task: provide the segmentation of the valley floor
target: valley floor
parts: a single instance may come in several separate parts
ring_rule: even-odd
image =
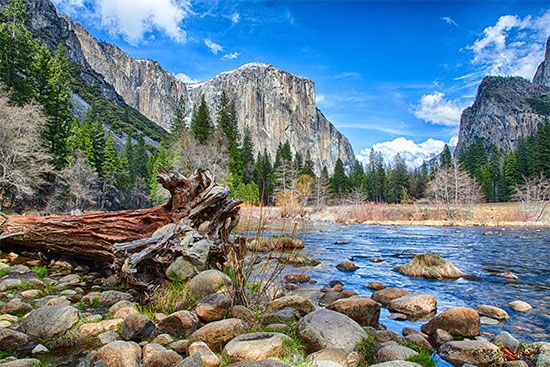
[[[388,204],[370,203],[358,205],[349,205],[327,206],[320,208],[311,207],[299,208],[291,208],[242,206],[240,229],[254,229],[261,223],[263,228],[288,226],[288,221],[304,220],[315,226],[325,223],[355,224],[396,225],[447,226],[475,226],[498,227],[514,226],[537,227],[550,227],[550,216],[548,212],[548,202],[543,203],[488,203],[469,205],[404,204]]]

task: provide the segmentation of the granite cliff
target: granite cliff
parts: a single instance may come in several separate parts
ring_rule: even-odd
[[[488,148],[492,143],[503,149],[508,150],[515,148],[519,138],[528,136],[534,133],[541,122],[550,117],[550,37],[546,45],[545,59],[539,66],[532,82],[520,77],[507,77],[489,76],[484,78],[479,86],[474,103],[463,111],[460,124],[458,144],[455,151],[458,155],[480,137]]]
[[[202,83],[185,83],[166,71],[156,61],[134,59],[114,45],[96,40],[80,25],[58,12],[49,0],[29,0],[29,22],[35,34],[53,49],[62,42],[66,45],[72,62],[78,65],[80,78],[90,87],[117,105],[127,105],[165,130],[169,130],[178,101],[182,97],[186,102],[188,108],[192,108],[204,94],[213,118],[222,92],[226,92],[236,103],[239,128],[242,132],[246,126],[251,130],[256,150],[266,149],[274,156],[278,143],[288,140],[293,151],[305,152],[309,150],[318,170],[325,164],[331,170],[338,158],[351,165],[354,160],[353,150],[349,142],[320,111],[316,106],[314,84],[311,80],[286,72],[271,65],[260,63],[251,63],[232,71],[224,72]],[[81,96],[86,103],[86,98]]]

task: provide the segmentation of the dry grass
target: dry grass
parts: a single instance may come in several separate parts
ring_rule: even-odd
[[[532,213],[539,213],[544,203],[532,203],[531,207],[537,206],[537,209],[526,210],[524,203],[512,203],[487,203],[468,205],[420,204],[395,204],[369,203],[352,206],[334,206],[322,208],[306,208],[303,222],[327,222],[347,224],[361,223],[366,224],[411,225],[450,226],[550,226],[550,215],[546,214],[536,218]],[[266,228],[277,225],[278,208],[262,208],[263,218],[262,227]],[[251,207],[243,208],[243,217],[247,218],[249,222],[257,221],[259,208]]]
[[[188,310],[194,308],[198,298],[188,289],[187,284],[175,281],[177,282],[165,282],[155,289],[147,300],[144,306],[152,311],[161,313],[170,314],[179,310]]]
[[[465,274],[453,264],[449,261],[442,258],[437,253],[426,253],[415,256],[410,263],[405,265],[396,267],[396,270],[405,275],[413,277],[420,277],[430,279],[455,279],[464,276]]]
[[[274,236],[270,238],[260,237],[256,236],[247,240],[246,245],[248,250],[258,252],[286,251],[300,249],[304,249],[304,242],[299,239],[286,236]]]

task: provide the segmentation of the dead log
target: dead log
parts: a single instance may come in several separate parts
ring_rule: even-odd
[[[185,254],[186,249],[178,246],[178,241],[184,231],[201,229],[204,234],[214,245],[210,251],[213,263],[223,262],[229,243],[229,235],[238,223],[240,201],[229,198],[229,188],[215,183],[209,172],[200,169],[188,178],[174,171],[162,171],[158,176],[159,183],[171,193],[171,199],[164,205],[146,209],[71,215],[34,216],[26,215],[9,216],[4,219],[0,218],[0,250],[2,245],[24,250],[59,253],[67,257],[86,258],[97,263],[114,264],[116,270],[128,275],[124,277],[139,285],[147,282],[131,279],[141,266],[145,272],[157,272],[164,271],[160,265],[166,265],[176,257]],[[174,223],[170,230],[159,236],[152,236],[158,229],[171,223]]]

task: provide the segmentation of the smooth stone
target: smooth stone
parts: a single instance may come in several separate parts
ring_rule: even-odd
[[[0,328],[0,350],[5,351],[13,350],[25,345],[30,340],[26,334],[10,329],[4,328]]]
[[[515,301],[508,303],[508,306],[515,310],[515,311],[523,313],[526,313],[532,310],[533,308],[529,303],[522,301],[516,300],[518,301]]]
[[[374,290],[381,290],[387,287],[383,284],[383,283],[375,281],[372,282],[365,286],[366,288]]]
[[[271,332],[256,332],[258,333],[243,334],[238,336],[230,341],[223,349],[224,354],[227,355],[232,362],[251,361],[265,360],[265,359],[273,357],[281,357],[283,352],[283,346],[286,341],[290,341],[290,338],[284,334]]]
[[[499,348],[495,345],[486,341],[472,340],[464,340],[462,341],[451,341],[444,344],[438,349],[438,354],[445,360],[454,365],[461,365],[465,363],[470,363],[480,367],[488,367],[497,365],[499,366],[504,362],[501,354]]]
[[[19,359],[11,361],[0,363],[0,367],[35,367],[40,365],[40,360],[32,358],[25,358],[23,359]]]
[[[372,294],[371,298],[376,301],[386,306],[390,304],[390,302],[401,297],[405,296],[409,294],[409,292],[403,289],[390,287],[379,290]]]
[[[230,278],[225,274],[217,270],[207,270],[199,273],[192,278],[188,283],[188,288],[191,293],[197,297],[200,298],[210,294],[216,293],[224,288],[230,288],[232,283]]]
[[[315,306],[307,299],[302,296],[298,295],[290,295],[281,297],[274,300],[269,303],[267,309],[268,312],[275,312],[288,307],[296,309],[301,315],[305,315],[315,310]]]
[[[453,335],[463,337],[474,337],[480,335],[480,318],[477,311],[469,308],[461,307],[453,307],[455,308],[450,308],[432,318],[432,319],[422,326],[421,329],[426,334],[430,335],[437,329],[442,329]]]
[[[141,349],[137,343],[118,340],[102,346],[92,358],[90,362],[95,363],[102,360],[108,367],[139,367],[141,363]]]
[[[205,296],[201,299],[196,306],[195,311],[197,315],[202,321],[207,322],[217,321],[223,319],[226,315],[232,303],[230,298],[224,294],[220,293],[216,293]]]
[[[197,341],[202,341],[206,343],[213,352],[218,352],[230,341],[239,335],[244,333],[246,330],[246,326],[241,319],[224,319],[226,320],[216,321],[208,324],[195,331],[189,338],[190,343],[193,343]]]
[[[483,316],[502,321],[508,320],[510,318],[508,313],[500,308],[494,306],[488,305],[481,305],[475,308],[475,310],[481,315],[479,316]]]
[[[385,362],[399,360],[405,360],[410,357],[414,356],[419,354],[417,352],[411,349],[393,342],[389,342],[381,348],[375,353],[375,360],[378,362]]]
[[[380,304],[366,297],[354,296],[354,297],[342,299],[336,301],[327,307],[329,309],[344,314],[352,319],[362,326],[371,326],[375,327],[379,324],[380,310]]]
[[[129,301],[133,300],[133,296],[129,293],[112,290],[108,290],[108,291],[101,292],[99,299],[100,305],[109,307],[121,301],[125,300]]]
[[[116,331],[123,322],[123,319],[110,319],[94,323],[89,323],[83,324],[79,327],[78,331],[80,336],[85,339],[88,338],[93,338],[107,331]]]
[[[404,314],[412,318],[420,318],[436,312],[437,308],[437,301],[435,297],[425,294],[411,294],[392,300],[389,304],[388,308],[390,311]]]
[[[167,317],[162,319],[159,323],[157,327],[159,333],[166,333],[172,336],[177,337],[186,337],[192,334],[198,328],[199,324],[198,318],[195,314],[190,312],[186,310],[182,310],[173,313]]]
[[[370,367],[422,367],[422,366],[416,363],[405,361],[388,361],[390,362],[386,362],[374,364],[369,366]]]
[[[48,348],[41,344],[37,344],[32,350],[31,353],[34,354],[44,354],[49,352]]]
[[[500,323],[500,321],[498,320],[483,316],[481,316],[480,319],[480,324],[485,325],[495,325]]]
[[[347,260],[338,264],[336,267],[339,271],[348,272],[353,272],[359,269],[359,267],[351,261]]]
[[[292,273],[291,274],[287,274],[284,278],[286,282],[293,283],[301,284],[304,283],[308,283],[311,279],[309,275],[301,273]]]
[[[505,331],[501,331],[494,339],[495,344],[500,345],[504,345],[514,352],[518,352],[521,346],[521,343],[509,333]]]
[[[341,313],[326,309],[321,309],[310,313],[305,316],[298,322],[297,329],[297,336],[303,340],[306,346],[306,350],[310,353],[318,351],[324,348],[341,348],[349,351],[353,350],[358,343],[367,337],[365,330],[355,321]],[[345,335],[345,338],[341,337]]]
[[[146,338],[154,331],[156,327],[154,323],[145,315],[141,314],[134,313],[127,316],[122,324],[122,329],[121,334],[124,339],[129,340],[138,340]]]
[[[78,321],[79,313],[77,309],[71,306],[65,305],[59,305],[57,306],[47,306],[39,308],[29,313],[26,318],[22,321],[22,329],[28,334],[40,340],[46,340],[63,333],[70,329]]]
[[[220,359],[216,354],[211,351],[207,344],[201,341],[193,343],[189,346],[188,351],[188,355],[193,356],[196,354],[199,354],[204,367],[218,367],[221,363]]]
[[[175,259],[169,266],[166,270],[166,275],[168,279],[181,281],[182,282],[186,282],[198,273],[197,268],[193,264],[193,263],[184,257],[180,256]]]

